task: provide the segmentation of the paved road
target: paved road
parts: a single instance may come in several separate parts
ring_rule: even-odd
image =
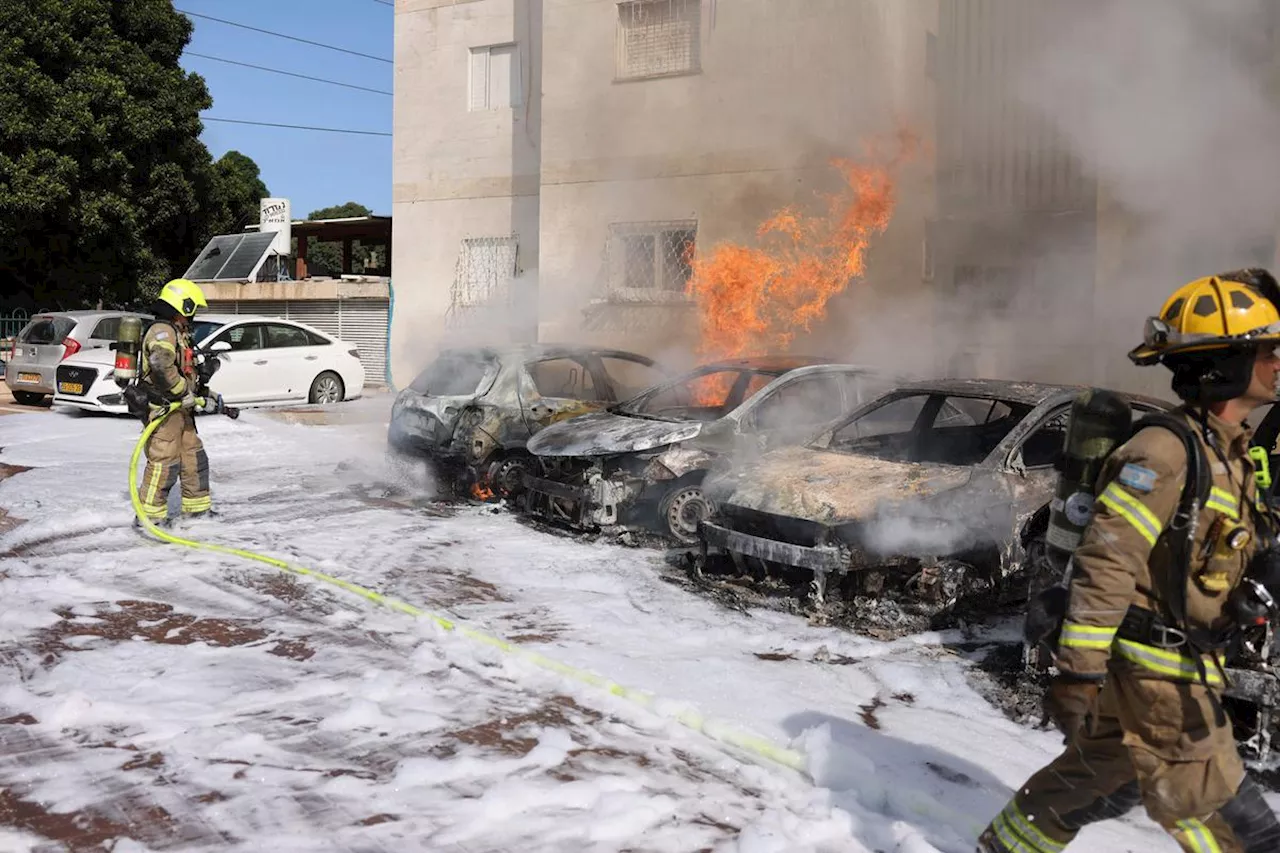
[[[4,415],[24,413],[47,413],[51,411],[51,397],[47,397],[37,406],[20,405],[15,402],[7,385],[0,380],[0,415]]]

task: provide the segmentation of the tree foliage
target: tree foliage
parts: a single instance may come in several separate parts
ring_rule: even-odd
[[[203,78],[182,70],[178,59],[190,39],[193,24],[166,0],[13,0],[0,3],[0,299],[41,308],[127,303],[150,294],[167,278],[184,270],[219,219],[239,211],[240,179],[258,170],[242,155],[224,157],[216,170],[201,139],[199,112],[212,104]]]
[[[267,187],[260,177],[260,169],[252,159],[238,151],[230,150],[213,164],[214,177],[211,197],[207,206],[207,216],[202,237],[202,242],[217,234],[240,233],[247,224],[257,223],[259,216],[261,199],[270,196]]]
[[[330,241],[324,242],[309,240],[307,250],[307,267],[310,275],[325,275],[336,276],[340,274],[342,269],[342,243]],[[308,220],[345,218],[372,215],[372,210],[353,200],[346,203],[314,210],[308,216]],[[359,241],[354,241],[352,248],[352,271],[358,272],[363,270],[372,253],[372,247],[366,246]]]

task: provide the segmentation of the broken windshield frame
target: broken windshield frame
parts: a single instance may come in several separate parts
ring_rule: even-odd
[[[497,357],[480,352],[452,351],[440,355],[410,383],[409,388],[418,394],[431,397],[454,396],[481,396],[490,390],[501,368],[501,362]]]
[[[746,389],[754,377],[762,376],[771,381],[775,375],[739,367],[703,367],[690,372],[672,381],[653,387],[630,399],[608,407],[607,411],[623,415],[670,422],[708,422],[719,420],[741,404]],[[715,394],[714,398],[695,399],[700,392],[704,395]],[[699,389],[695,386],[701,381],[708,387]],[[721,375],[722,379],[712,379]]]
[[[809,445],[815,449],[872,457],[888,461],[969,466],[980,464],[1035,408],[1029,405],[999,398],[967,396],[937,392],[915,392],[891,395],[878,404],[835,426]]]

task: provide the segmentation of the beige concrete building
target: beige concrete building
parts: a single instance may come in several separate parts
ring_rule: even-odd
[[[831,157],[860,157],[863,141],[905,125],[926,139],[934,132],[926,56],[936,16],[931,4],[873,0],[629,0],[398,0],[396,20],[396,90],[393,217],[397,299],[392,341],[393,379],[402,385],[441,342],[486,335],[615,343],[656,354],[689,346],[694,313],[684,293],[690,252],[727,240],[749,241],[760,222],[785,204],[810,204],[816,191],[836,189]],[[872,259],[873,278],[920,288],[925,222],[932,214],[932,167],[926,152],[903,175],[900,210]],[[479,329],[466,321],[483,316]]]
[[[1221,266],[1273,262],[1280,205],[1253,198],[1248,224],[1233,222],[1214,188],[1231,179],[1230,164],[1193,179],[1223,149],[1260,174],[1231,187],[1237,199],[1272,184],[1265,145],[1223,147],[1212,127],[1240,125],[1262,141],[1280,127],[1274,86],[1249,100],[1238,93],[1276,76],[1276,8],[1205,21],[1193,3],[1034,0],[397,0],[393,221],[397,295],[391,342],[393,381],[401,386],[446,341],[515,338],[607,342],[661,356],[690,350],[696,315],[684,294],[690,250],[702,254],[723,240],[750,242],[759,223],[784,204],[810,205],[835,183],[831,156],[860,157],[863,141],[909,126],[925,145],[898,177],[898,206],[888,231],[874,242],[866,277],[833,303],[811,349],[927,373],[1095,382],[1161,391],[1166,379],[1128,367],[1123,355],[1173,285]]]

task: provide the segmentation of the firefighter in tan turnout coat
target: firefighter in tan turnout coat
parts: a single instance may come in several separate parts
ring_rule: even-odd
[[[1224,683],[1221,654],[1238,620],[1232,602],[1255,553],[1273,541],[1273,527],[1264,508],[1257,504],[1253,462],[1248,455],[1250,431],[1243,418],[1255,407],[1275,400],[1280,338],[1280,288],[1264,270],[1244,270],[1198,279],[1177,290],[1147,326],[1146,342],[1129,353],[1135,364],[1162,363],[1174,372],[1173,389],[1185,403],[1173,413],[1188,424],[1202,452],[1210,482],[1191,538],[1178,511],[1192,463],[1182,436],[1157,424],[1141,430],[1107,459],[1098,482],[1095,514],[1072,558],[1069,604],[1058,640],[1055,662],[1058,669],[1045,701],[1046,711],[1066,736],[1065,752],[1023,784],[978,840],[978,853],[1060,853],[1088,823],[1121,816],[1139,804],[1188,852],[1221,853],[1280,851],[1280,825],[1245,771],[1221,700]]]
[[[197,397],[197,381],[189,324],[197,309],[208,305],[199,286],[185,279],[176,279],[165,284],[152,310],[157,318],[143,337],[140,362],[141,375],[140,382],[153,400],[181,402],[182,408],[171,415],[156,429],[145,447],[147,462],[141,486],[141,498],[144,513],[154,522],[166,520],[168,495],[175,484],[181,479],[183,515],[203,515],[211,510],[208,459],[195,425],[195,412],[200,402]],[[157,417],[164,409],[154,403],[150,408],[149,418]]]

